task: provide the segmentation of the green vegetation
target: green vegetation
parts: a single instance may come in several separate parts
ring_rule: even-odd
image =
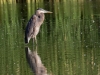
[[[0,3],[0,62],[0,75],[12,75],[10,74],[17,75],[31,75],[33,74],[26,61],[24,46],[25,48],[24,39],[24,34],[25,28],[30,17],[34,14],[36,9],[40,7],[45,9],[48,10],[53,11],[53,14],[48,15],[47,13],[45,21],[42,26],[39,35],[37,36],[38,42],[38,52],[40,56],[42,61],[47,68],[48,72],[50,72],[54,75],[99,75],[100,73],[100,58],[100,49],[100,21],[100,9],[99,11],[100,5],[100,1],[96,0],[89,1],[81,0],[55,0],[52,2],[51,0],[47,1],[41,0],[27,0],[24,2],[20,0],[14,1],[16,0],[1,0]],[[30,41],[29,47],[33,47],[32,41]]]

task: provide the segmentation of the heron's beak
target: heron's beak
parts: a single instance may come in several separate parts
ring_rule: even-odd
[[[43,13],[53,13],[50,11],[44,10]]]

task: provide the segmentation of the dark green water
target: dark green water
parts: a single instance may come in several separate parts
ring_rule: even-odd
[[[100,2],[98,1],[91,1],[91,0],[86,2],[84,1],[72,1],[66,0],[66,1],[59,3],[61,2],[49,2],[41,3],[43,2],[35,3],[30,3],[10,4],[0,4],[0,75],[33,75],[33,73],[30,68],[28,63],[27,63],[25,51],[24,34],[25,28],[29,19],[30,18],[32,14],[34,14],[36,9],[40,7],[53,12],[53,14],[46,14],[45,16],[45,20],[41,27],[39,34],[37,36],[37,44],[38,42],[37,49],[38,54],[41,58],[42,62],[47,69],[48,73],[52,73],[52,75],[100,75]],[[34,47],[33,48],[32,39],[28,45],[28,46],[32,51],[35,50],[36,45],[34,43]]]

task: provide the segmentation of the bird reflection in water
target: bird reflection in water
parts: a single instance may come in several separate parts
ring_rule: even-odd
[[[30,67],[30,66],[35,75],[49,75],[47,74],[47,70],[44,65],[42,64],[41,58],[39,57],[39,55],[37,54],[37,51],[34,51],[32,52],[28,47],[25,48],[25,52],[26,52],[26,59],[27,59],[27,61]],[[50,74],[49,74],[50,75]]]

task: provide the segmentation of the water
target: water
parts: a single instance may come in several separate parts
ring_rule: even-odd
[[[44,2],[40,2],[34,3],[36,2],[26,3],[15,3],[11,4],[3,3],[5,4],[0,3],[0,75],[33,75],[33,73],[27,62],[26,57],[25,49],[24,36],[25,28],[29,19],[38,7],[40,7],[53,12],[53,14],[46,14],[45,16],[45,20],[41,27],[40,31],[37,37],[37,44],[38,42],[37,49],[38,54],[40,57],[42,62],[47,69],[48,73],[54,75],[100,75],[100,48],[100,21],[99,23],[100,17],[100,9],[99,11],[100,6],[99,1],[93,1],[91,0],[86,2],[84,1],[73,1],[65,0],[67,1],[57,2]],[[30,40],[30,42],[27,46],[29,47],[31,51],[35,51],[36,49],[36,45],[33,46],[32,40]]]

